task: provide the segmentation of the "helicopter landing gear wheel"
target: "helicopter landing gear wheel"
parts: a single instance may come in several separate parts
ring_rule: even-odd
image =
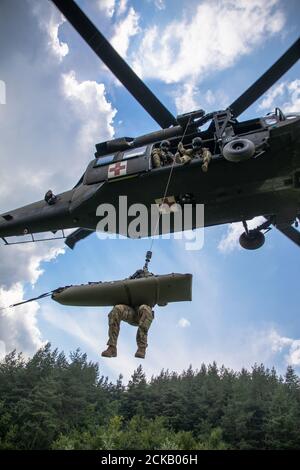
[[[244,232],[240,235],[239,241],[240,245],[245,249],[250,250],[255,250],[263,246],[263,245],[265,241],[265,237],[263,233],[257,230],[249,230],[248,233]]]
[[[247,139],[235,139],[229,142],[224,146],[223,150],[223,154],[225,159],[231,162],[241,162],[250,159],[254,155],[255,151],[255,146],[253,142]]]

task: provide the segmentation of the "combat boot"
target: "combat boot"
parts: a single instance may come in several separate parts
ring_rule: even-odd
[[[135,354],[135,357],[139,358],[143,358],[144,360],[146,352],[146,348],[142,346],[138,346],[138,348]]]
[[[109,345],[107,349],[106,350],[102,352],[101,356],[106,357],[117,357],[117,348],[114,346]]]

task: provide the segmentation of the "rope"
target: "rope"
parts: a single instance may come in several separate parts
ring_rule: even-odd
[[[52,291],[47,293],[41,294],[40,296],[33,298],[17,303],[10,305],[6,307],[1,307],[0,310],[5,310],[28,303],[34,301],[41,299],[42,299],[51,295],[59,290],[60,289],[56,289]]]
[[[164,194],[162,201],[162,204],[164,204],[169,187],[171,180],[173,172],[174,167],[176,162],[174,157],[170,170],[168,178],[165,189]],[[152,250],[154,242],[154,237],[156,236],[159,223],[161,215],[161,212],[159,212],[159,213],[155,228],[150,245],[150,250],[148,251],[152,252]],[[184,138],[190,123],[191,117],[189,117],[189,119],[187,123],[183,134],[180,142],[181,144]]]

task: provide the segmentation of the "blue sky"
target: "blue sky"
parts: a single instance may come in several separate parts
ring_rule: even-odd
[[[1,212],[40,199],[50,186],[56,192],[68,189],[77,181],[94,154],[94,144],[106,139],[125,135],[136,136],[157,129],[156,124],[114,78],[72,28],[64,22],[51,2],[6,0],[1,7],[3,11],[0,32],[4,38],[10,37],[6,50],[1,51],[0,79],[6,83],[6,105],[0,105],[0,129],[2,145],[0,151],[2,183],[0,189]],[[240,225],[206,228],[204,248],[198,252],[186,251],[181,240],[155,240],[151,270],[156,273],[191,272],[194,276],[192,303],[173,304],[156,309],[156,317],[149,334],[149,346],[143,366],[149,377],[164,368],[180,371],[192,364],[196,369],[203,362],[217,362],[236,369],[262,362],[283,372],[287,364],[292,364],[300,373],[300,327],[298,297],[299,249],[274,230],[269,233],[264,247],[255,253],[240,250],[237,242]],[[300,5],[296,0],[243,0],[237,5],[229,0],[191,1],[146,0],[142,1],[108,0],[85,0],[78,3],[174,115],[202,107],[208,111],[225,107],[241,93],[294,42],[299,33]],[[65,285],[96,280],[118,279],[127,276],[143,264],[145,252],[149,248],[150,240],[100,240],[94,235],[79,244],[73,253],[59,241],[32,246],[0,247],[0,306]],[[79,347],[100,364],[100,371],[114,380],[121,372],[127,379],[140,362],[134,358],[136,329],[122,324],[118,359],[106,360],[99,357],[107,341],[107,308],[82,309],[66,307],[45,300],[0,313],[0,338],[3,352],[16,348],[30,355],[46,340],[66,352]],[[298,62],[267,94],[244,113],[243,119],[262,115],[279,105],[288,111],[300,111],[300,66]]]

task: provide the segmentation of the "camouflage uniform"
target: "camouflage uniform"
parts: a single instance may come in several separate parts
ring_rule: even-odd
[[[136,338],[138,349],[135,356],[141,358],[145,358],[145,351],[148,345],[147,342],[148,331],[154,318],[154,313],[149,305],[143,304],[134,307],[129,305],[119,304],[114,306],[108,316],[109,322],[109,330],[108,334],[109,338],[107,343],[108,347],[106,351],[103,351],[102,356],[107,357],[117,357],[117,342],[120,330],[120,324],[122,320],[133,326],[138,326]],[[144,268],[136,271],[129,279],[137,279],[152,276],[153,275],[145,265]]]
[[[147,343],[147,339],[148,331],[150,327],[153,320],[153,315],[151,307],[147,305],[143,304],[136,307],[132,307],[127,305],[120,304],[115,306],[111,311],[108,316],[109,320],[109,339],[106,345],[116,347],[119,333],[120,329],[120,322],[124,321],[128,323],[133,326],[138,326],[136,340],[138,348],[146,348],[148,344]]]
[[[154,168],[158,168],[167,165],[171,165],[173,162],[174,157],[172,153],[168,151],[166,151],[160,148],[154,148],[151,155],[152,159],[152,164]]]
[[[211,153],[208,148],[204,147],[197,149],[192,148],[190,149],[185,149],[181,141],[178,145],[178,151],[175,155],[175,158],[178,163],[186,164],[191,162],[190,161],[196,158],[197,159],[201,159],[203,163],[202,166],[202,170],[207,173],[208,167],[208,166],[212,158],[212,157]]]
[[[129,277],[129,279],[135,279],[147,277],[153,276],[153,273],[149,272],[147,267],[145,265],[142,269],[138,269],[134,274]]]

